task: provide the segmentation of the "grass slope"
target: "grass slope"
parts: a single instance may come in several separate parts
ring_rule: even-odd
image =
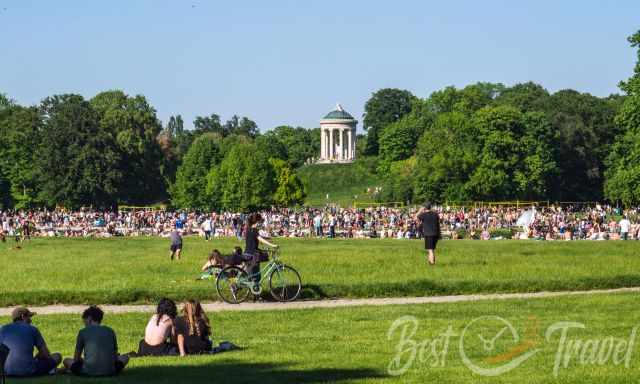
[[[567,367],[559,369],[557,377],[552,374],[559,345],[559,332],[547,340],[544,334],[550,325],[562,321],[572,321],[584,324],[585,329],[572,328],[567,335],[569,340],[602,340],[609,336],[629,340],[631,329],[637,325],[637,297],[632,293],[583,297],[449,304],[350,308],[260,312],[227,312],[210,314],[215,340],[228,340],[242,346],[243,350],[210,356],[158,358],[135,358],[120,377],[88,380],[67,375],[28,380],[20,379],[19,383],[134,383],[293,383],[427,383],[549,383],[568,384],[637,383],[640,379],[638,367],[638,342],[631,350],[631,364],[629,368],[616,364],[610,359],[602,364],[580,365],[578,355],[571,358]],[[390,326],[399,316],[415,316],[419,324],[413,340],[418,341],[437,338],[451,326],[453,333],[459,335],[473,319],[488,315],[499,316],[512,323],[522,340],[535,341],[539,352],[516,368],[497,377],[484,377],[473,373],[463,364],[459,349],[459,336],[452,337],[442,365],[432,366],[434,359],[427,355],[421,362],[420,356],[405,374],[396,377],[388,374],[387,367],[395,355],[400,333],[393,333],[390,340],[387,336]],[[79,315],[35,316],[34,322],[41,330],[51,349],[70,357],[80,324]],[[493,350],[483,350],[476,333],[490,338],[503,325],[487,322],[464,338],[464,350],[473,361],[488,367],[501,365],[485,363],[487,358],[508,351],[516,345],[509,337],[498,339]],[[104,323],[117,330],[121,352],[133,350],[142,336],[148,315],[142,314],[108,315]],[[536,323],[537,328],[527,335],[527,324]],[[410,353],[403,355],[406,363]]]
[[[374,159],[360,159],[351,164],[321,164],[309,165],[299,168],[297,172],[307,189],[308,196],[306,202],[307,205],[314,206],[322,206],[327,203],[335,203],[344,206],[351,206],[354,201],[354,196],[358,196],[357,202],[364,203],[373,202],[373,196],[366,194],[367,188],[374,188],[380,185],[380,178],[374,173],[376,165]],[[328,193],[330,199],[326,199]]]
[[[637,242],[561,242],[457,240],[439,242],[439,259],[436,268],[426,267],[422,241],[384,239],[350,240],[276,239],[282,250],[282,259],[299,270],[303,281],[304,298],[422,296],[452,294],[508,292],[530,292],[546,290],[580,290],[640,286],[640,261]],[[156,302],[160,297],[168,296],[178,300],[191,297],[205,301],[218,300],[213,282],[194,281],[211,248],[227,251],[240,242],[234,239],[216,239],[208,244],[199,238],[185,238],[184,259],[179,262],[168,261],[168,240],[157,238],[114,238],[101,240],[73,239],[37,239],[25,244],[23,250],[11,250],[8,243],[0,245],[0,305],[70,303],[131,303]]]

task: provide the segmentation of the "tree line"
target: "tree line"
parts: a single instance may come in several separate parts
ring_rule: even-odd
[[[444,201],[497,200],[610,201],[630,205],[640,203],[640,31],[628,39],[632,46],[638,49],[638,60],[632,76],[619,84],[624,94],[599,97],[569,89],[552,93],[532,81],[508,87],[498,83],[476,83],[463,88],[447,87],[422,100],[404,89],[380,89],[366,103],[363,123],[366,135],[359,135],[357,155],[373,158],[383,182],[380,201]],[[0,92],[0,208],[65,207],[95,206],[105,208],[120,205],[145,205],[167,201],[176,208],[249,210],[273,205],[290,206],[303,203],[307,192],[296,171],[319,153],[320,129],[282,126],[261,133],[255,121],[235,115],[223,123],[219,115],[197,116],[193,122],[194,129],[185,129],[181,115],[171,116],[164,126],[144,96],[131,96],[117,90],[100,93],[88,101],[78,94],[50,95],[35,106],[21,106]]]
[[[319,132],[282,125],[261,135],[255,122],[246,117],[235,116],[223,123],[218,115],[196,116],[193,130],[186,130],[181,115],[171,117],[165,126],[158,120],[155,110],[142,95],[130,96],[119,90],[103,92],[88,100],[76,94],[53,95],[32,106],[22,106],[0,93],[0,209],[68,206],[74,208],[85,206],[111,208],[121,205],[144,205],[167,201],[177,207],[209,209],[252,209],[272,204],[293,205],[301,203],[305,197],[305,189],[294,171],[319,150]]]
[[[384,201],[490,201],[511,200],[600,201],[604,199],[628,205],[640,203],[640,50],[633,76],[619,85],[625,94],[598,97],[572,90],[562,90],[551,94],[540,85],[530,82],[509,87],[492,83],[477,83],[462,88],[448,87],[433,93],[426,99],[417,98],[406,90],[383,89],[373,94],[366,104],[364,123],[367,133],[364,154],[378,157],[378,171],[385,179],[380,198]],[[628,39],[633,47],[640,48],[640,31]]]

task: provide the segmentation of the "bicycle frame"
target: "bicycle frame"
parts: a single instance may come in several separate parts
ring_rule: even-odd
[[[258,272],[251,274],[247,272],[248,280],[252,281],[253,278],[259,275],[261,277],[258,281],[259,284],[266,280],[267,276],[274,272],[279,267],[284,264],[279,261],[276,250],[268,250],[271,255],[271,260],[269,260],[266,266]]]

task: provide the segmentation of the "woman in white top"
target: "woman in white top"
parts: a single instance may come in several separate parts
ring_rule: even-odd
[[[177,315],[177,309],[176,305],[172,300],[164,298],[158,303],[156,314],[153,315],[146,326],[144,339],[140,341],[139,346],[138,355],[143,356],[154,356],[177,355],[178,351],[175,342],[175,330],[174,321]]]

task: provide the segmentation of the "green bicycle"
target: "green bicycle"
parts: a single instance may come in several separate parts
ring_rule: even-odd
[[[265,281],[268,281],[270,292],[274,299],[281,302],[287,302],[296,300],[300,294],[302,289],[302,285],[300,275],[293,267],[286,265],[278,259],[278,253],[276,249],[270,249],[268,252],[270,256],[268,262],[260,272],[249,275],[245,269],[235,266],[228,266],[221,270],[216,279],[216,286],[218,294],[223,301],[232,304],[238,304],[244,302],[251,293],[255,296],[260,296],[262,292],[262,286]]]

